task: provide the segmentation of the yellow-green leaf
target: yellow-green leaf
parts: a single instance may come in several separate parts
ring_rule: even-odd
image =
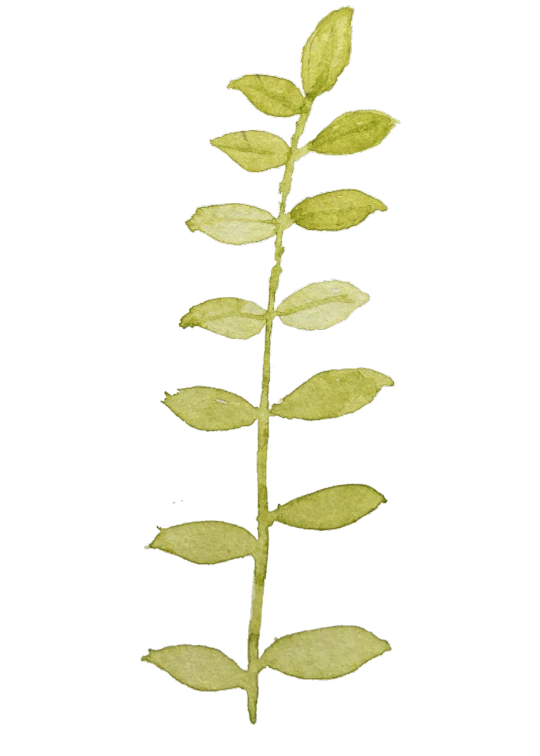
[[[244,399],[237,395],[220,389],[208,387],[193,387],[178,390],[177,394],[171,395],[166,392],[163,402],[171,411],[189,425],[200,430],[213,431],[229,430],[251,425],[258,418],[258,410]]]
[[[194,689],[201,691],[217,691],[245,687],[247,679],[247,673],[238,666],[234,661],[217,649],[205,646],[189,645],[179,645],[151,651],[141,660],[153,664],[166,672],[178,681]]]
[[[269,212],[249,205],[235,203],[219,205],[200,207],[186,224],[192,232],[199,230],[220,242],[236,245],[258,242],[274,236],[276,232],[276,220]]]
[[[271,414],[290,419],[319,420],[339,417],[357,411],[372,401],[383,386],[393,386],[393,381],[389,377],[369,369],[344,369],[327,371],[317,374],[301,385],[281,401],[272,407]]]
[[[351,524],[373,511],[382,503],[386,502],[386,498],[374,489],[366,485],[354,484],[348,484],[326,488],[298,498],[278,507],[273,514],[274,520],[289,526],[306,529],[323,530],[337,529]]]
[[[191,308],[180,322],[180,327],[185,328],[198,326],[220,335],[235,339],[247,339],[259,333],[265,325],[266,319],[266,311],[255,303],[237,298],[219,298],[206,301]]]
[[[343,155],[357,153],[373,147],[380,144],[398,122],[382,112],[370,110],[362,110],[346,113],[336,119],[315,138],[309,145],[310,150],[321,154],[334,155]]]
[[[276,311],[281,320],[285,325],[305,330],[321,330],[326,329],[345,320],[351,313],[369,300],[369,296],[350,283],[335,280],[311,284],[294,293],[283,301]]]
[[[386,211],[387,207],[379,200],[357,190],[339,190],[322,194],[306,199],[293,208],[290,214],[292,221],[298,225],[308,230],[331,231],[338,231],[357,225],[377,210]]]
[[[259,172],[282,166],[286,163],[290,148],[284,140],[273,134],[263,131],[244,131],[227,134],[218,138],[211,140],[211,144],[224,152],[243,168],[251,172]]]
[[[305,99],[299,89],[289,80],[277,77],[262,75],[246,75],[229,83],[228,88],[242,92],[257,109],[268,115],[279,117],[289,117],[300,113]]]
[[[305,93],[312,98],[330,90],[335,84],[337,79],[349,62],[351,49],[351,27],[353,8],[345,7],[330,13],[319,23],[304,47],[302,57],[302,80]]]
[[[184,524],[162,529],[156,537],[148,547],[161,550],[198,564],[215,564],[254,554],[257,542],[253,535],[242,527],[219,521],[204,521]]]
[[[305,679],[333,679],[353,672],[365,663],[391,649],[388,642],[359,627],[351,626],[336,626],[291,634],[278,639],[265,651],[261,659],[261,668],[268,667],[294,677]]]

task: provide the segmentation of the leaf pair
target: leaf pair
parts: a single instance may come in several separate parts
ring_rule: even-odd
[[[309,151],[327,155],[346,155],[358,153],[376,146],[382,142],[396,124],[396,120],[381,112],[364,110],[345,113],[334,121],[306,146],[304,154]],[[260,172],[286,165],[291,149],[284,140],[273,134],[263,131],[244,131],[232,133],[211,140],[211,144],[221,150],[248,172]]]
[[[259,242],[275,236],[277,229],[277,221],[269,212],[253,206],[237,203],[200,207],[186,224],[192,232],[200,231],[220,242],[236,245]],[[358,190],[339,190],[318,195],[304,200],[295,207],[288,216],[289,221],[309,230],[334,231],[346,229],[359,224],[376,210],[383,211],[388,209],[381,201]]]
[[[287,675],[303,679],[333,679],[352,673],[365,663],[390,650],[388,642],[359,627],[351,626],[335,626],[291,634],[278,639],[263,653],[259,663],[259,671],[268,667]],[[249,674],[240,668],[234,661],[217,649],[204,646],[180,645],[150,651],[142,660],[153,664],[184,684],[199,691],[216,691],[237,688],[248,689],[250,682]]]
[[[351,49],[351,25],[353,9],[347,7],[335,11],[326,16],[317,26],[304,47],[302,55],[302,83],[307,98],[312,101],[316,97],[332,88],[340,75],[349,62]],[[279,117],[288,117],[302,113],[305,101],[303,95],[291,81],[277,77],[261,75],[249,75],[230,82],[229,88],[241,91],[257,109],[268,115]]]
[[[369,301],[369,296],[350,283],[339,281],[328,281],[309,285],[287,297],[276,310],[276,314],[285,325],[304,330],[322,330],[344,321],[353,311]],[[247,339],[259,333],[266,323],[266,311],[253,302],[235,298],[219,298],[204,302],[191,308],[179,323],[182,328],[197,326],[229,338],[238,339]]]
[[[393,386],[393,380],[385,375],[369,369],[360,368],[324,371],[312,377],[271,408],[270,414],[290,419],[317,420],[335,418],[355,412],[373,400],[383,386]],[[259,417],[259,410],[237,394],[210,387],[193,387],[178,390],[173,396],[167,393],[163,403],[176,415],[190,426],[204,431],[231,430],[250,425]]]
[[[373,511],[386,500],[384,496],[369,486],[357,484],[350,484],[326,488],[298,498],[278,507],[271,515],[272,521],[303,529],[324,530],[337,529],[352,524]],[[219,521],[204,521],[187,523],[167,528],[159,528],[159,533],[147,548],[156,549],[182,558],[193,563],[211,565],[221,563],[248,556],[256,556],[258,541],[249,531],[236,525]]]

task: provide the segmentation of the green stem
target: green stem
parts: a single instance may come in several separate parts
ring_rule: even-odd
[[[272,522],[268,509],[267,467],[269,432],[269,398],[271,341],[275,302],[281,271],[281,259],[284,253],[283,240],[284,229],[290,225],[286,216],[286,203],[291,187],[295,161],[299,158],[298,142],[303,133],[313,101],[306,100],[303,110],[298,120],[291,144],[289,156],[280,188],[281,197],[275,242],[275,263],[270,275],[268,303],[266,319],[261,398],[258,425],[257,474],[258,488],[258,550],[254,557],[255,562],[248,644],[248,664],[249,682],[247,691],[249,716],[252,723],[256,722],[258,694],[259,654],[259,646],[264,588],[267,570],[269,542],[269,527]]]

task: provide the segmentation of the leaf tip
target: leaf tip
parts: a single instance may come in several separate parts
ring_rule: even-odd
[[[384,640],[382,640],[383,649],[382,653],[393,650],[392,649],[392,648],[388,641]]]
[[[187,222],[186,220],[186,224],[189,230],[192,232],[196,231],[198,227],[197,226],[195,220],[195,213]]]

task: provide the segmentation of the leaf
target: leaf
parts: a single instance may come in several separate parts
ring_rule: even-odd
[[[266,311],[255,303],[237,298],[219,298],[206,301],[191,308],[187,314],[180,320],[180,327],[185,328],[198,326],[220,335],[235,339],[247,339],[259,333],[266,324]]]
[[[162,529],[156,537],[148,547],[161,550],[198,564],[214,564],[252,555],[257,545],[257,541],[254,536],[242,527],[218,521],[204,521],[184,524]]]
[[[353,672],[365,663],[391,649],[388,642],[359,627],[351,626],[336,626],[291,634],[278,639],[265,651],[261,659],[261,669],[266,666],[288,675],[304,679],[333,679]]]
[[[284,505],[280,505],[275,511],[274,516],[275,521],[297,528],[320,530],[330,530],[340,528],[352,524],[373,511],[382,503],[387,501],[384,496],[369,486],[356,484],[349,484],[326,488],[293,500]]]
[[[151,663],[165,671],[178,681],[194,689],[201,691],[216,691],[244,687],[246,683],[247,673],[238,666],[234,661],[217,649],[204,646],[190,645],[169,646],[159,650],[150,650],[147,656],[142,657],[142,661]]]
[[[221,205],[207,206],[199,208],[187,223],[188,228],[193,232],[198,230],[221,242],[236,245],[258,242],[274,236],[276,232],[276,219],[268,212],[259,208],[247,205],[234,203]]]
[[[297,87],[289,80],[277,77],[262,75],[246,75],[229,83],[228,88],[242,92],[257,109],[268,115],[279,117],[287,117],[300,114],[304,101],[303,95]]]
[[[302,80],[305,93],[312,98],[332,89],[340,75],[349,62],[351,49],[351,27],[353,8],[346,7],[332,12],[320,21],[304,47],[302,57]]]
[[[271,414],[290,419],[319,420],[339,417],[356,411],[372,401],[383,386],[393,386],[393,381],[389,377],[369,369],[343,369],[320,372],[301,385],[281,401],[272,407]]]
[[[163,402],[171,411],[190,426],[200,430],[210,431],[229,430],[251,425],[258,418],[258,410],[240,396],[220,389],[207,387],[193,387],[178,390],[177,394],[171,395],[166,392]]]
[[[387,207],[379,200],[356,190],[339,190],[318,195],[304,200],[291,210],[290,216],[293,222],[302,227],[309,230],[330,231],[338,231],[357,225],[377,210],[386,211]]]
[[[211,140],[211,144],[220,149],[246,170],[252,172],[260,172],[285,165],[290,149],[286,142],[278,136],[264,131],[244,131],[233,133]]]
[[[321,330],[326,329],[343,321],[356,309],[363,305],[369,300],[369,296],[349,283],[335,280],[311,284],[292,294],[281,303],[276,312],[285,325],[305,330]]]
[[[376,146],[380,144],[398,122],[389,116],[379,111],[360,110],[346,113],[336,119],[315,138],[309,145],[309,149],[317,153],[331,155],[343,155],[357,153]]]

